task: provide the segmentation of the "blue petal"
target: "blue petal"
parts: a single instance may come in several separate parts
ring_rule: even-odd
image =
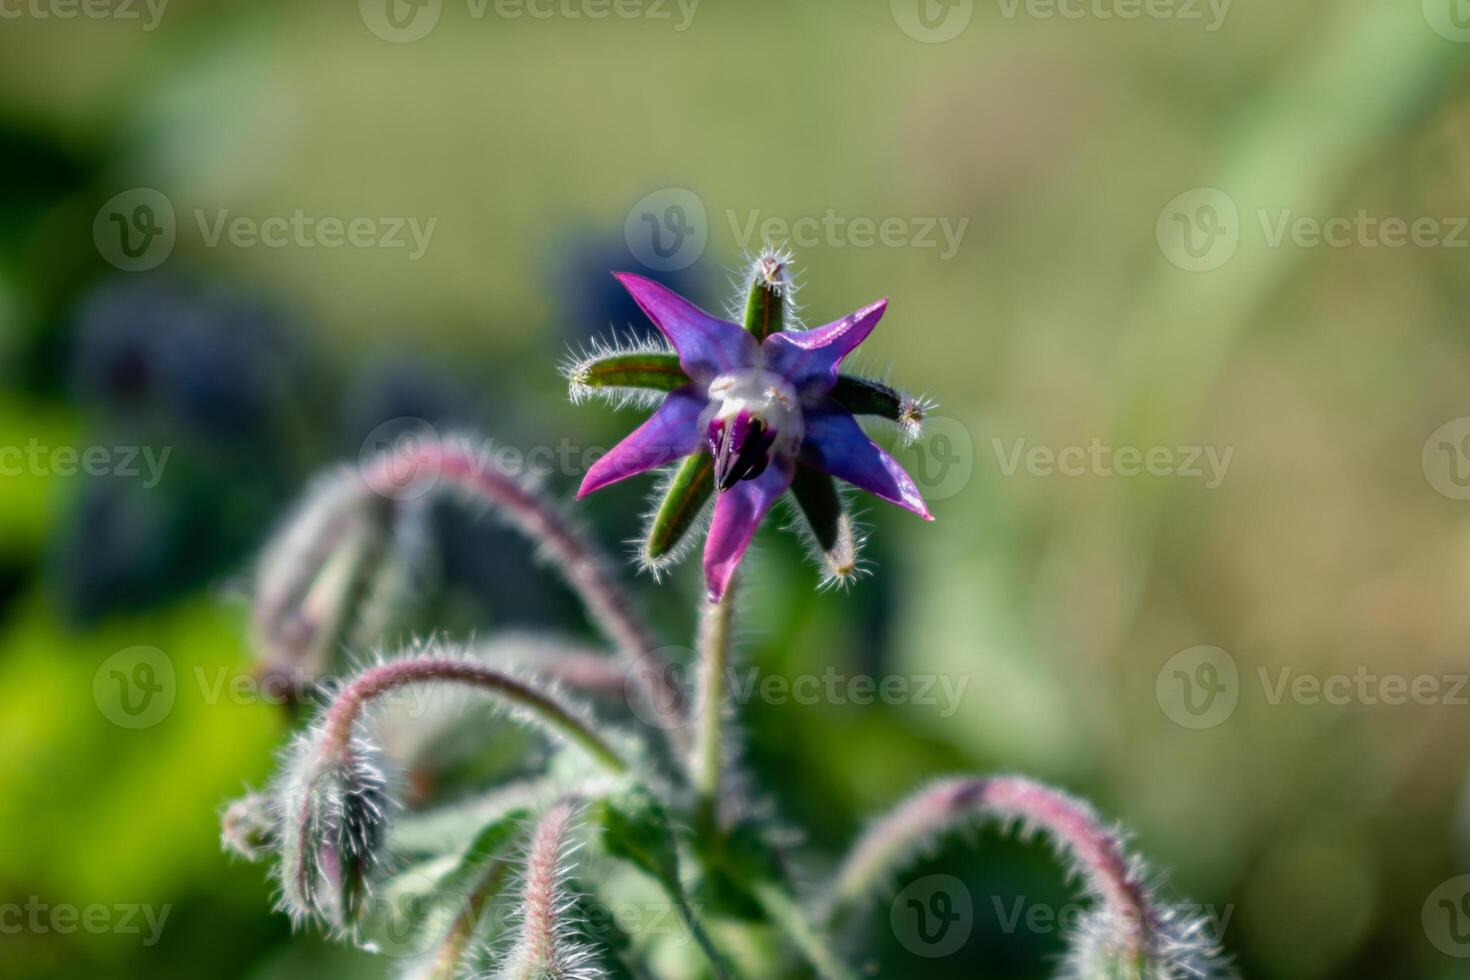
[[[670,392],[656,411],[646,422],[593,464],[588,470],[577,494],[578,499],[605,486],[688,455],[700,449],[699,417],[708,404],[703,385],[689,384]]]
[[[805,413],[805,437],[798,456],[803,463],[850,483],[876,496],[905,508],[929,521],[933,519],[915,483],[902,466],[867,436],[850,413],[829,399],[820,406],[807,409]]]
[[[837,321],[811,330],[782,332],[771,335],[762,344],[762,352],[767,368],[788,378],[805,397],[825,395],[836,384],[840,361],[865,340],[880,320],[886,308],[887,300],[883,299],[860,309]]]
[[[616,277],[650,319],[666,337],[679,356],[681,365],[690,377],[706,384],[719,374],[753,366],[758,356],[758,346],[753,336],[738,325],[711,316],[682,297],[656,282],[634,274],[618,273]]]

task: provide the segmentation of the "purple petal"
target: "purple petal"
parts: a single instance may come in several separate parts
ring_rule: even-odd
[[[577,493],[579,498],[608,485],[690,454],[700,447],[699,417],[709,402],[700,384],[689,384],[670,392],[651,417],[589,468]]]
[[[789,486],[795,474],[795,463],[789,456],[779,456],[758,478],[741,481],[718,495],[704,554],[704,569],[709,597],[714,601],[722,597],[761,520],[773,504]]]
[[[838,367],[842,359],[864,341],[877,324],[886,309],[887,300],[883,299],[860,309],[837,321],[806,331],[781,332],[772,335],[762,342],[762,351],[768,368],[785,376],[804,394],[809,396],[825,394],[837,381]]]
[[[828,401],[823,407],[807,408],[805,415],[805,436],[799,455],[802,462],[909,510],[928,520],[933,519],[916,485],[900,464],[870,439],[849,412]]]
[[[720,373],[753,366],[757,357],[757,344],[753,336],[738,325],[711,316],[682,297],[656,282],[634,274],[616,273],[616,277],[643,311],[665,336],[677,352],[682,367],[691,378],[707,383]]]

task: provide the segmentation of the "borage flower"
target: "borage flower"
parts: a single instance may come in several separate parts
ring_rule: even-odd
[[[792,285],[786,275],[788,255],[766,252],[753,264],[743,326],[711,315],[659,284],[631,273],[615,275],[674,349],[602,349],[567,366],[574,400],[594,392],[629,398],[649,391],[663,394],[652,417],[587,470],[578,497],[650,469],[680,461],[654,514],[643,550],[645,563],[657,570],[677,557],[679,547],[713,493],[717,495],[704,554],[705,581],[711,600],[722,597],[761,520],[783,494],[790,490],[832,579],[847,579],[857,572],[857,536],[833,481],[834,477],[932,520],[918,488],[900,465],[864,433],[854,414],[877,414],[899,423],[906,438],[916,436],[925,405],[880,383],[839,373],[840,362],[867,338],[886,309],[886,298],[823,326],[808,330],[783,330]]]

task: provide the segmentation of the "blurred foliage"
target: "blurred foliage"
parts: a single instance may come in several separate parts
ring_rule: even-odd
[[[0,446],[171,448],[161,482],[40,472],[2,477],[0,577],[0,903],[147,904],[172,910],[156,946],[133,934],[30,932],[0,937],[2,972],[17,977],[375,976],[382,965],[289,930],[257,868],[232,866],[217,848],[217,808],[266,774],[289,721],[275,706],[209,692],[248,669],[238,583],[282,512],[317,467],[351,459],[376,425],[405,415],[478,428],[511,445],[609,445],[628,420],[570,408],[554,368],[568,344],[641,323],[605,273],[640,266],[621,236],[629,206],[660,187],[695,188],[709,212],[709,245],[696,265],[667,279],[716,309],[752,215],[969,218],[958,254],[827,242],[798,254],[813,320],[890,295],[873,365],[938,397],[973,471],[924,529],[872,506],[874,575],[848,594],[821,593],[787,536],[763,534],[743,656],[767,674],[939,674],[968,682],[956,713],[925,706],[751,704],[743,716],[753,765],[783,818],[805,828],[814,882],[869,815],[937,773],[1014,768],[1069,786],[1130,826],[1183,893],[1232,914],[1224,938],[1248,977],[1459,976],[1425,938],[1420,907],[1439,882],[1466,871],[1464,707],[1306,706],[1245,697],[1228,723],[1202,732],[1175,727],[1155,702],[1155,675],[1173,653],[1206,642],[1229,649],[1249,678],[1259,669],[1449,675],[1466,670],[1470,529],[1463,505],[1431,492],[1418,466],[1425,435],[1468,409],[1470,279],[1462,250],[1268,247],[1252,230],[1257,209],[1326,215],[1470,215],[1470,49],[1430,31],[1417,3],[1235,4],[1219,32],[1181,21],[1026,18],[983,3],[961,38],[930,46],[903,35],[883,4],[703,2],[685,33],[662,21],[474,19],[453,3],[425,41],[390,45],[367,32],[352,5],[198,3],[170,5],[156,31],[120,21],[23,17],[0,24]],[[1006,931],[993,911],[1016,898],[1055,907],[1068,893],[1046,854],[987,834],[944,850],[922,869],[962,876],[982,907],[966,950],[942,963],[915,960],[889,937],[878,958],[884,976],[1033,976],[1061,944],[1055,932]],[[438,519],[440,566],[415,626],[484,633],[507,624],[585,630],[573,605],[504,530]],[[1005,476],[998,445],[1083,445],[1098,436],[1118,445],[1231,445],[1235,464],[1217,490],[1181,479]],[[198,219],[230,214],[437,217],[429,250],[210,247]],[[1160,208],[1183,189],[1222,186],[1240,203],[1245,228],[1237,257],[1210,275],[1187,275],[1161,259],[1153,228]],[[154,272],[120,273],[100,257],[90,229],[102,202],[139,185],[164,190],[179,212],[175,253]],[[154,728],[120,729],[100,711],[93,683],[113,654],[142,644],[165,651],[177,675],[174,708]],[[578,509],[612,549],[636,533],[646,487],[624,485]],[[638,583],[671,643],[688,643],[698,583],[685,568],[663,587]]]

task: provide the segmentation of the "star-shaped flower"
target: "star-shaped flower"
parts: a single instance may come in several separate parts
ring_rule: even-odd
[[[652,417],[587,470],[578,497],[642,472],[682,460],[654,517],[644,557],[654,568],[670,557],[697,517],[712,489],[717,496],[704,552],[705,581],[711,599],[722,597],[758,526],[778,498],[791,490],[833,578],[850,577],[856,570],[856,537],[831,478],[837,478],[932,521],[918,488],[902,467],[862,431],[853,412],[879,414],[899,422],[912,437],[925,407],[884,385],[838,373],[841,362],[869,336],[887,307],[884,299],[818,328],[789,331],[782,329],[791,284],[785,277],[787,256],[767,252],[754,264],[744,326],[711,315],[658,283],[626,272],[615,275],[674,350],[600,350],[568,367],[574,398],[593,391],[627,394],[650,390],[664,393]]]

